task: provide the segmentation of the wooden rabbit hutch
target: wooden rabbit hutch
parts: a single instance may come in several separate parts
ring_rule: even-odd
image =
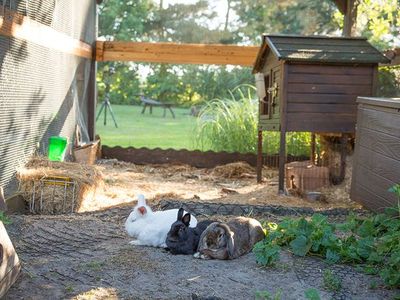
[[[355,132],[356,114],[356,96],[374,96],[376,86],[378,64],[390,62],[364,38],[352,38],[317,36],[264,35],[262,43],[253,69],[256,79],[257,90],[259,99],[258,156],[258,181],[261,181],[262,157],[262,131],[280,131],[279,170],[279,191],[284,192],[284,174],[286,158],[286,132],[302,132],[340,134],[344,136]]]
[[[352,200],[362,203],[366,207],[375,211],[382,211],[387,207],[392,207],[396,205],[398,200],[396,195],[387,190],[393,186],[400,183],[400,98],[391,99],[359,97],[357,101],[358,105],[356,140],[353,167],[351,189],[350,195]]]

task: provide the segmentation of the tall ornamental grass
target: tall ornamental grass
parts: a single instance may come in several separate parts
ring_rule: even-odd
[[[217,152],[221,151],[234,152],[255,152],[257,143],[257,116],[258,112],[257,101],[255,98],[255,87],[248,85],[241,85],[230,91],[231,99],[216,99],[206,104],[200,112],[197,122],[195,132],[195,141],[198,147],[202,149],[211,149]]]
[[[241,85],[230,91],[231,99],[216,99],[206,104],[200,112],[196,125],[194,137],[196,146],[201,149],[210,149],[217,152],[224,151],[231,152],[252,153],[256,153],[257,149],[258,106],[258,101],[256,98],[256,87],[249,85]],[[287,133],[287,153],[294,155],[308,155],[310,151],[310,145],[311,137],[310,133],[301,132]],[[279,132],[263,132],[263,152],[270,154],[274,154],[279,153],[279,140],[280,136]]]

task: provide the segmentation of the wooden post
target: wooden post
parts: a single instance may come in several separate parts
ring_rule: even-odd
[[[280,111],[280,140],[279,163],[279,194],[285,194],[285,174],[286,152],[286,142],[287,120],[287,115],[286,117],[287,109],[287,93],[288,81],[287,83],[288,77],[288,67],[285,61],[281,61],[281,74],[279,91]]]
[[[342,134],[340,143],[341,145],[341,150],[340,154],[341,162],[339,179],[339,183],[343,181],[345,177],[346,165],[347,147],[348,135],[346,134]]]
[[[262,158],[262,139],[263,139],[261,130],[259,130],[258,133],[258,137],[257,156],[257,183],[261,183],[262,179],[262,169],[263,165]]]
[[[88,85],[88,104],[87,102],[88,108],[88,131],[90,140],[93,141],[95,137],[95,116],[96,112],[97,96],[97,86],[96,82],[97,64],[95,60],[91,61],[90,69],[90,73]]]
[[[282,127],[280,134],[280,142],[279,161],[279,194],[284,194],[285,190],[284,180],[285,178],[285,173],[286,153],[286,129]]]
[[[310,159],[313,165],[314,163],[315,165],[315,159],[316,143],[316,137],[315,133],[311,133],[311,148]]]
[[[88,87],[88,132],[90,140],[94,142],[96,134],[95,129],[96,112],[97,98],[97,84],[96,80],[97,70],[97,63],[96,59],[97,51],[97,45],[95,41],[92,48],[93,50],[93,54],[90,67],[90,71]],[[96,14],[94,39],[96,42],[98,35],[98,17],[97,8],[95,5]],[[105,114],[107,109],[105,108]]]
[[[359,2],[358,0],[347,0],[346,2],[346,6],[344,15],[344,19],[343,36],[348,37],[354,36],[356,24],[357,14],[357,9]]]

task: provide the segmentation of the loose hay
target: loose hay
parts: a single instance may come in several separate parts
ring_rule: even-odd
[[[75,163],[50,161],[44,157],[33,157],[24,167],[18,170],[17,174],[20,184],[20,189],[32,212],[37,212],[47,214],[53,214],[79,211],[81,206],[84,201],[93,199],[97,189],[103,184],[103,176],[96,166],[82,165]]]
[[[334,186],[327,187],[320,190],[327,198],[331,199],[331,201],[338,201],[346,203],[347,201],[348,203],[352,202],[350,198],[351,181],[352,177],[353,161],[353,157],[351,156],[347,156],[346,158],[346,162],[345,177],[342,183],[338,185]]]
[[[231,163],[224,165],[215,167],[212,172],[214,175],[221,176],[227,178],[250,178],[254,176],[255,172],[254,168],[247,163],[245,162],[234,162],[236,163]]]

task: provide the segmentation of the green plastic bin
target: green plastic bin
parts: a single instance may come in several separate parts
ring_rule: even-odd
[[[48,155],[49,160],[54,161],[63,161],[67,147],[67,142],[68,144],[67,138],[59,136],[53,136],[49,138]]]

